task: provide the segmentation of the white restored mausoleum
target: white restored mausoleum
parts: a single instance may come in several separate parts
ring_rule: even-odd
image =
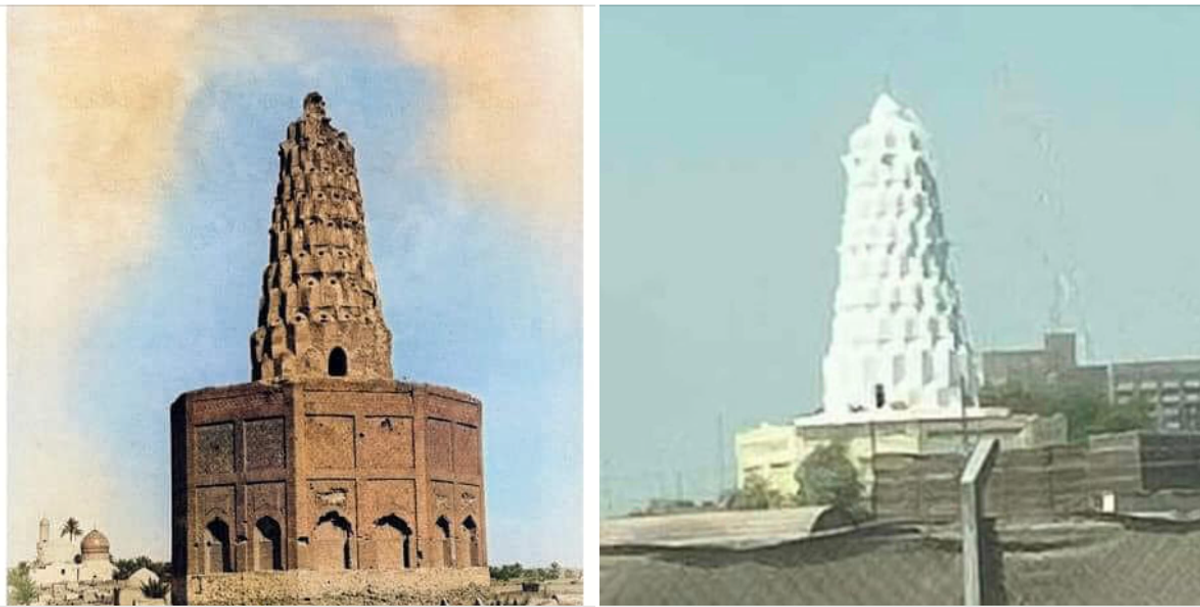
[[[975,437],[999,437],[1005,450],[1066,443],[1065,419],[1012,414],[1004,408],[980,408],[977,394],[983,378],[968,337],[960,293],[954,277],[927,132],[914,111],[902,106],[886,93],[874,102],[866,123],[854,130],[842,162],[847,177],[839,255],[839,280],[834,298],[831,340],[822,364],[823,392],[820,408],[785,425],[764,424],[736,435],[739,488],[751,474],[764,477],[772,487],[791,495],[799,488],[793,476],[797,465],[817,447],[836,441],[845,443],[864,483],[871,487],[870,460],[878,453],[928,453],[964,450]]]

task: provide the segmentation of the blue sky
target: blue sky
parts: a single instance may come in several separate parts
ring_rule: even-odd
[[[723,415],[725,472],[732,483],[732,432],[765,421],[778,422],[814,407],[820,395],[820,361],[828,344],[844,183],[839,160],[851,130],[865,121],[874,98],[885,89],[917,111],[930,131],[945,218],[969,325],[977,348],[1035,346],[1049,326],[1057,276],[1072,274],[1076,295],[1063,309],[1061,324],[1088,332],[1087,359],[1099,360],[1200,355],[1200,283],[1195,278],[1200,195],[1193,176],[1200,153],[1200,76],[1191,64],[1200,53],[1200,11],[1194,8],[852,7],[657,8],[608,7],[601,11],[600,114],[601,248],[602,512],[625,510],[655,493],[710,497],[719,485],[718,417]]]
[[[490,561],[581,566],[582,453],[580,304],[577,276],[547,268],[578,266],[579,251],[551,245],[507,205],[456,185],[452,176],[420,164],[417,151],[441,101],[438,79],[376,43],[389,33],[360,22],[262,18],[240,24],[263,37],[306,41],[301,61],[213,61],[205,70],[180,124],[174,152],[179,158],[167,184],[156,246],[121,280],[118,292],[77,339],[65,381],[77,400],[69,406],[73,421],[86,430],[90,446],[107,464],[112,484],[130,492],[127,501],[102,509],[74,506],[86,526],[97,524],[108,532],[118,558],[143,553],[162,559],[169,554],[168,406],[181,391],[250,381],[248,337],[255,327],[262,272],[268,256],[268,229],[277,176],[277,147],[307,92],[319,89],[335,126],[347,132],[356,148],[371,247],[387,321],[394,335],[394,367],[398,377],[452,386],[483,398]],[[37,378],[15,378],[9,429],[19,428],[18,411],[38,404],[22,398],[19,383]],[[32,543],[10,544],[11,559],[32,557]],[[22,500],[37,501],[37,491],[25,487]],[[20,450],[12,450],[9,461],[20,466]]]

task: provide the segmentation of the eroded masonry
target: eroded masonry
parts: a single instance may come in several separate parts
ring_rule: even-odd
[[[353,146],[346,135],[332,126],[319,93],[306,96],[302,118],[290,124],[280,150],[279,182],[272,214],[269,263],[264,271],[258,325],[250,338],[252,383],[184,392],[171,406],[174,598],[176,603],[262,601],[277,591],[299,599],[307,592],[372,589],[443,588],[488,580],[480,400],[450,388],[396,381],[391,366],[392,336],[385,323],[367,241]]]

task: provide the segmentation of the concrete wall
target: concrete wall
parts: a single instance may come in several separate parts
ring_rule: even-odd
[[[1078,445],[1002,450],[985,496],[988,515],[1009,518],[1051,518],[1058,515],[1096,510],[1099,496],[1109,493],[1117,496],[1118,512],[1133,509],[1156,509],[1150,496],[1169,491],[1200,492],[1200,434],[1162,434],[1127,432],[1092,437],[1088,446]],[[874,502],[879,516],[936,521],[958,517],[958,478],[964,459],[956,454],[929,454],[923,455],[881,454],[875,458]],[[1185,495],[1180,503],[1191,503]]]
[[[1088,510],[1089,504],[1085,448],[1078,446],[1059,446],[1034,449],[1001,451],[985,493],[985,511],[988,516],[1023,519],[1046,518]],[[955,520],[959,515],[959,478],[964,461],[963,456],[955,454],[914,455],[882,454],[875,459],[876,474],[874,504],[878,517],[910,519],[934,522]]]
[[[1109,491],[1119,494],[1145,494],[1168,489],[1200,490],[1200,433],[1163,434],[1140,432],[1125,432],[1090,437],[1088,457],[1093,492]]]

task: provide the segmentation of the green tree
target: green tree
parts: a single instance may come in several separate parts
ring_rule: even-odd
[[[981,405],[991,407],[1005,407],[1016,413],[1036,414],[1047,417],[1060,414],[1065,417],[1068,427],[1068,441],[1074,443],[1084,443],[1092,434],[1152,429],[1154,406],[1142,400],[1121,404],[1111,403],[1104,392],[1079,386],[1058,386],[1030,389],[1017,385],[1008,384],[998,387],[986,387],[980,391]]]
[[[767,480],[758,474],[752,474],[746,477],[743,487],[735,493],[731,503],[732,508],[742,510],[765,509],[782,506],[785,502],[784,496],[776,489],[772,488]]]
[[[134,573],[143,567],[153,572],[161,579],[169,579],[170,575],[170,563],[155,561],[146,556],[142,555],[131,559],[117,559],[113,561],[116,571],[114,575],[115,579],[122,580],[127,579]]]
[[[7,577],[8,593],[8,603],[14,605],[28,605],[38,598],[38,591],[30,576],[27,563],[21,562],[15,567],[9,568]]]
[[[63,525],[60,532],[60,537],[69,535],[73,543],[76,536],[82,535],[82,528],[81,528],[78,520],[73,517],[69,517]]]
[[[817,448],[806,457],[795,472],[795,477],[800,486],[799,494],[800,502],[806,505],[827,505],[841,507],[852,510],[860,507],[864,493],[864,486],[859,482],[857,471],[847,452],[847,444],[840,442],[833,442]]]
[[[508,581],[520,578],[526,573],[520,563],[513,563],[496,567],[489,567],[490,575],[491,578],[498,581]]]
[[[1149,430],[1154,428],[1154,405],[1142,399],[1138,399],[1126,404],[1106,405],[1096,419],[1093,426],[1093,433],[1104,433],[1121,432],[1133,430]]]
[[[557,561],[551,563],[549,569],[550,575],[550,579],[556,579],[560,578],[562,573],[561,566]]]

